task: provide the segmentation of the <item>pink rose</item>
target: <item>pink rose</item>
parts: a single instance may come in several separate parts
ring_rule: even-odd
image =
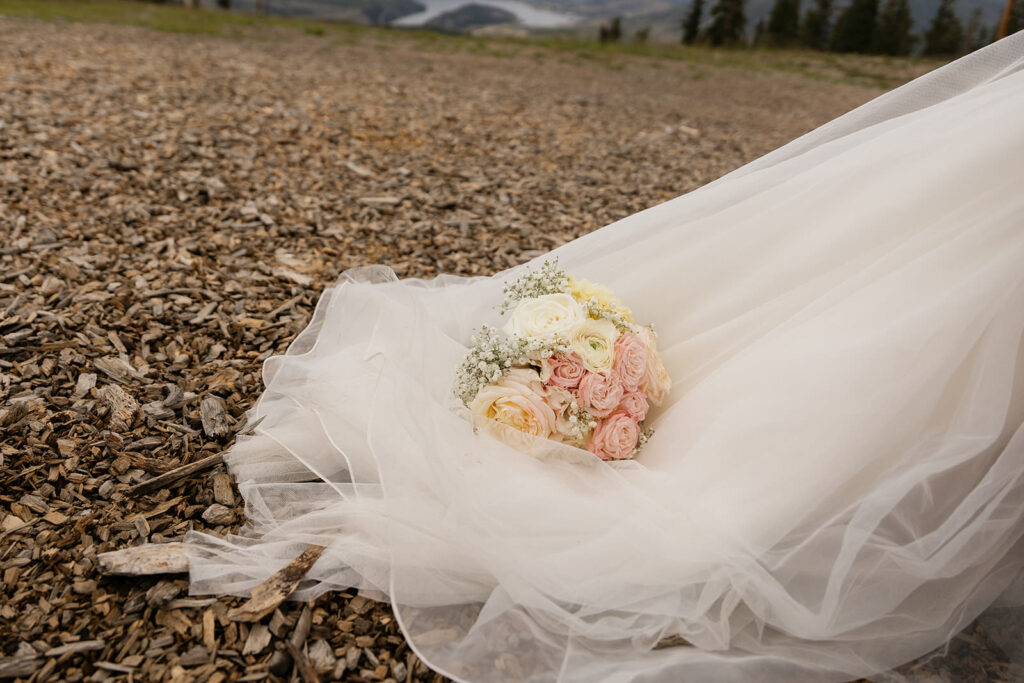
[[[624,395],[616,411],[623,411],[629,414],[635,421],[640,422],[645,419],[649,409],[649,404],[645,394],[639,391],[634,391]]]
[[[603,418],[611,414],[618,406],[624,394],[622,383],[617,373],[611,370],[607,375],[589,372],[581,379],[579,386],[579,406],[595,417]]]
[[[542,381],[548,384],[568,389],[573,389],[577,388],[586,371],[581,359],[575,354],[568,356],[561,354],[555,354],[543,360],[540,373]]]
[[[640,434],[639,425],[626,411],[616,411],[598,424],[588,445],[588,450],[603,460],[620,460],[630,458],[636,448]]]
[[[647,349],[643,341],[637,334],[625,333],[619,337],[614,346],[614,362],[613,369],[618,373],[627,392],[635,392],[647,376]]]

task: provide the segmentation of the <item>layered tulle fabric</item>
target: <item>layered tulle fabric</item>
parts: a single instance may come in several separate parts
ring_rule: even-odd
[[[1024,557],[1024,37],[1022,33],[899,89],[707,187],[599,230],[553,252],[570,273],[606,284],[633,306],[637,319],[654,322],[676,388],[652,422],[657,432],[636,461],[606,463],[573,448],[528,456],[474,430],[450,390],[474,328],[500,322],[494,306],[517,269],[489,278],[399,281],[383,266],[350,271],[323,295],[312,321],[285,356],[266,361],[266,390],[250,417],[260,425],[228,455],[251,523],[243,536],[223,539],[193,534],[192,592],[244,594],[313,543],[328,547],[296,597],[351,587],[391,602],[411,646],[436,670],[464,681],[842,681],[883,672],[940,646],[987,608],[1020,604]]]

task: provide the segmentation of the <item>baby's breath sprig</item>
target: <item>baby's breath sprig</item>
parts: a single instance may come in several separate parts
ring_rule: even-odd
[[[482,388],[501,379],[506,370],[514,366],[539,362],[555,353],[571,354],[571,349],[561,341],[532,337],[505,337],[496,329],[485,324],[472,338],[474,346],[467,354],[457,371],[454,392],[459,399],[468,407]]]
[[[653,428],[647,428],[642,431],[639,435],[637,445],[633,452],[634,457],[650,439],[653,435],[655,431]]]
[[[620,332],[625,332],[634,333],[638,332],[639,327],[628,320],[623,314],[618,311],[609,309],[601,305],[596,298],[591,298],[589,301],[582,303],[589,317],[595,319],[606,319],[613,323]]]
[[[570,436],[580,441],[585,442],[592,431],[597,426],[598,422],[596,418],[580,407],[574,398],[568,411],[568,421],[570,425],[568,431]]]
[[[499,310],[503,315],[513,308],[515,304],[522,300],[552,294],[569,292],[569,279],[567,274],[558,264],[557,258],[544,261],[537,271],[528,270],[525,274],[507,285],[503,290],[504,300]]]

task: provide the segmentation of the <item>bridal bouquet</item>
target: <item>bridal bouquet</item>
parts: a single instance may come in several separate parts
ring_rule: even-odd
[[[644,425],[650,405],[660,406],[672,383],[656,347],[656,336],[651,326],[639,326],[633,323],[631,311],[606,287],[570,277],[553,261],[547,261],[536,271],[530,271],[506,287],[501,313],[512,312],[501,332],[487,325],[473,338],[474,344],[457,371],[455,394],[469,408],[477,426],[515,447],[528,451],[534,437],[549,439],[587,450],[606,461],[632,458],[652,434]]]

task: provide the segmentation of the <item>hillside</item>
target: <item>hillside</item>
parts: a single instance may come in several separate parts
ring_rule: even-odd
[[[232,11],[243,13],[253,13],[264,10],[276,16],[297,17],[334,21],[344,21],[370,25],[387,25],[398,18],[421,11],[426,7],[416,0],[293,0],[270,2],[262,2],[258,0],[231,0]],[[207,0],[203,4],[213,9],[217,4],[212,0]]]
[[[515,23],[517,17],[510,12],[494,7],[478,4],[469,4],[443,14],[432,19],[425,24],[425,28],[451,33],[465,33],[475,29],[495,25]]]
[[[640,28],[649,28],[656,39],[675,42],[680,36],[680,24],[692,0],[523,0],[529,5],[576,16],[580,19],[575,25],[560,32],[572,35],[593,37],[599,24],[613,17],[623,17],[629,33]],[[261,3],[274,15],[367,22],[382,25],[419,11],[417,0],[267,0]],[[966,26],[976,8],[980,13],[980,24],[993,29],[1001,16],[1006,0],[957,0],[955,10]],[[926,30],[939,4],[939,0],[909,0],[915,33],[921,33]],[[774,0],[748,0],[746,10],[749,31],[762,19],[768,17]],[[240,11],[252,11],[260,4],[260,0],[231,0],[233,8]],[[836,0],[836,12],[848,4],[848,0]],[[212,8],[217,0],[200,0]],[[803,10],[812,4],[810,0],[803,0]]]
[[[403,277],[493,273],[651,205],[699,187],[930,67],[919,62],[803,54],[648,48],[640,54],[572,42],[492,41],[311,22],[210,14],[137,3],[0,0],[0,450],[0,678],[18,681],[297,681],[289,644],[322,680],[440,682],[409,650],[389,609],[351,591],[329,593],[307,605],[288,601],[256,624],[228,617],[237,599],[189,596],[183,575],[120,579],[100,571],[99,554],[140,544],[180,541],[190,529],[223,535],[239,531],[244,513],[239,494],[220,461],[261,392],[261,362],[283,351],[309,321],[319,295],[346,267],[387,263]],[[978,625],[954,642],[951,658],[911,668],[952,667],[960,681],[1002,681],[1005,665]],[[186,467],[187,475],[157,486],[153,478]]]

